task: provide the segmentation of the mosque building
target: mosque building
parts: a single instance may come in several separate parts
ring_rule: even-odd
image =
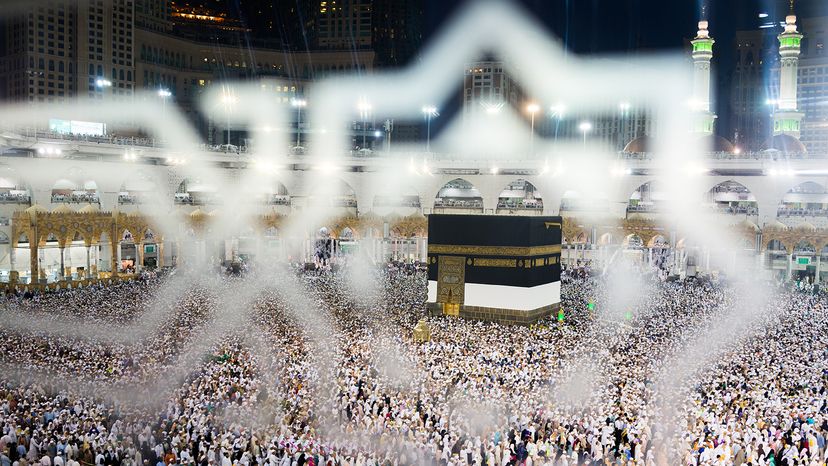
[[[617,156],[619,183],[610,193],[586,193],[539,159],[460,160],[437,153],[412,155],[411,168],[393,184],[382,179],[383,156],[346,153],[339,170],[328,179],[294,155],[283,170],[273,175],[270,188],[256,193],[241,185],[243,169],[268,170],[243,150],[236,154],[203,147],[197,156],[221,172],[220,180],[202,179],[186,171],[186,158],[169,154],[151,139],[100,137],[70,138],[47,133],[34,135],[10,131],[3,134],[3,155],[0,170],[0,279],[39,283],[105,277],[196,260],[226,262],[266,256],[281,260],[302,261],[312,257],[317,234],[323,226],[331,237],[333,254],[359,248],[376,259],[426,260],[427,215],[434,213],[551,216],[563,216],[563,262],[609,257],[601,248],[639,248],[643,260],[652,260],[655,248],[685,248],[684,234],[660,223],[663,197],[654,178],[652,135],[647,132],[631,140]],[[699,200],[743,236],[745,249],[761,256],[768,267],[789,275],[804,273],[821,278],[821,256],[828,251],[828,177],[822,165],[827,154],[807,152],[799,140],[803,115],[798,106],[797,68],[803,35],[798,31],[796,15],[791,12],[778,39],[781,62],[778,105],[774,113],[774,133],[763,151],[748,153],[715,132],[716,115],[711,97],[711,66],[715,65],[714,40],[704,12],[692,43],[692,134],[706,141],[706,191],[698,193]],[[226,217],[227,190],[235,187],[254,203],[248,229],[225,230],[226,238],[213,238],[215,222]],[[284,227],[290,218],[319,207],[331,208],[332,218],[289,238]],[[704,261],[705,254],[674,254],[676,271]],[[128,163],[130,168],[114,176],[101,162]]]

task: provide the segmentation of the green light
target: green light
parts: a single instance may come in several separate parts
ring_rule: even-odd
[[[627,321],[631,321],[633,317],[633,313],[631,311],[627,311],[624,316]]]
[[[557,317],[558,322],[562,323],[563,321],[564,323],[565,318],[563,309],[559,309]]]
[[[699,41],[693,41],[693,52],[713,52],[713,41],[705,40],[701,40]]]
[[[801,37],[791,36],[789,37],[779,37],[780,47],[800,47],[801,41]]]
[[[595,308],[595,303],[591,302],[590,301],[587,305],[588,310],[593,311]]]

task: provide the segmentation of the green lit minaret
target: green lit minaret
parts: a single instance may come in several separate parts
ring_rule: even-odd
[[[785,30],[778,36],[780,46],[779,50],[780,56],[780,83],[779,96],[773,120],[773,135],[779,135],[784,134],[799,139],[801,121],[804,114],[798,111],[797,104],[797,77],[801,42],[803,35],[797,31],[796,18],[794,11],[794,1],[790,0],[790,13],[786,18]]]
[[[699,22],[697,35],[692,41],[692,56],[694,63],[694,87],[692,104],[695,115],[692,132],[704,135],[713,135],[715,116],[711,111],[711,63],[713,56],[713,47],[715,40],[709,35],[708,22],[706,16],[706,4],[702,8],[702,16]]]

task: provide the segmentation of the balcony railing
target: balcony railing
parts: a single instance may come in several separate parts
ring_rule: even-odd
[[[828,209],[814,209],[792,208],[788,208],[782,207],[777,209],[777,217],[828,217]]]
[[[521,210],[543,210],[543,203],[538,201],[539,202],[526,202],[522,200],[518,202],[512,201],[507,201],[499,200],[497,206],[498,209]]]
[[[30,204],[31,198],[27,193],[26,195],[20,194],[0,194],[0,204]]]
[[[436,199],[434,206],[436,208],[447,208],[470,209],[483,209],[483,203],[482,199],[473,199],[469,200],[455,199]]]
[[[51,203],[75,203],[79,204],[84,203],[99,204],[100,202],[99,198],[97,194],[74,194],[70,195],[56,194],[51,195]]]

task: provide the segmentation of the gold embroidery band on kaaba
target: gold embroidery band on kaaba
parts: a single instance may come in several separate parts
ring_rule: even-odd
[[[513,268],[517,267],[517,259],[499,259],[477,258],[473,258],[473,265],[476,267],[498,267]]]
[[[554,245],[523,247],[509,246],[481,246],[430,244],[428,247],[428,254],[446,254],[490,256],[507,256],[511,257],[524,256],[522,257],[561,254],[561,245]]]

